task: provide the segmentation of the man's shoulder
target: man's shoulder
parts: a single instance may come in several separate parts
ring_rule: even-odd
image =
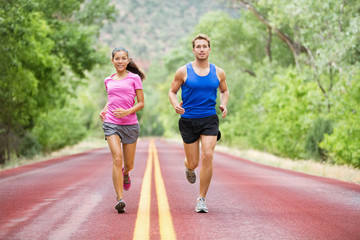
[[[219,80],[222,80],[226,78],[226,76],[225,71],[221,68],[214,64],[213,64],[215,68],[217,76],[218,76]]]
[[[176,74],[183,74],[187,72],[187,64],[186,64],[182,66],[177,69]]]
[[[217,72],[220,72],[225,73],[225,71],[220,67],[214,64],[212,65],[214,65]]]
[[[225,71],[223,69],[215,64],[210,62],[211,63],[209,64],[214,66],[216,70],[223,71]]]
[[[187,67],[188,66],[184,65],[180,67],[180,69],[179,67],[175,73],[175,77],[174,77],[176,81],[180,81],[185,82],[185,80],[187,76]]]

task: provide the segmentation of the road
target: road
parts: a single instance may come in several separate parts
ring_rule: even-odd
[[[141,139],[138,144],[134,170],[131,172],[132,184],[130,191],[125,192],[126,213],[118,214],[114,207],[116,201],[111,179],[112,165],[111,155],[107,148],[93,150],[80,154],[58,158],[0,172],[0,239],[166,239],[217,239],[305,239],[360,240],[360,185],[298,173],[266,166],[224,153],[216,152],[214,156],[214,174],[207,198],[209,213],[198,213],[194,211],[198,190],[198,182],[193,185],[189,184],[185,178],[183,162],[184,154],[181,144],[158,139]]]

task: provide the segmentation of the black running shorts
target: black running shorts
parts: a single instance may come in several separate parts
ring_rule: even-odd
[[[204,135],[217,136],[217,140],[221,139],[221,134],[219,130],[219,120],[217,115],[216,114],[208,117],[195,119],[181,117],[179,120],[179,128],[183,141],[188,144],[196,142],[200,137],[200,135]]]

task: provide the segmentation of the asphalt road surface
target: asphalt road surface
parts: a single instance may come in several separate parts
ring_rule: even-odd
[[[114,208],[116,201],[111,178],[112,162],[109,148],[98,149],[75,155],[63,157],[0,172],[0,239],[165,239],[197,239],[201,240],[236,239],[269,239],[360,240],[360,185],[283,170],[251,162],[232,155],[218,152],[214,153],[214,174],[207,198],[208,213],[195,213],[195,209],[199,183],[189,184],[185,177],[183,162],[184,156],[182,145],[161,140],[141,139],[138,143],[134,169],[131,173],[132,185],[129,191],[125,192],[126,212],[119,215]],[[199,174],[199,168],[195,171]]]

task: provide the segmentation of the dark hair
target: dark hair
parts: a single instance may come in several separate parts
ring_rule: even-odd
[[[126,69],[131,72],[139,75],[142,81],[143,80],[146,78],[145,73],[141,70],[140,69],[137,65],[133,60],[131,57],[130,60],[128,64]]]
[[[207,35],[203,34],[198,34],[192,41],[193,49],[195,46],[195,41],[199,39],[202,39],[207,41],[208,42],[208,46],[210,49],[210,39]]]
[[[131,72],[139,75],[142,81],[143,80],[146,78],[145,73],[141,70],[140,69],[137,65],[133,60],[132,58],[129,58],[129,63],[128,64],[126,70],[130,71]],[[112,52],[112,59],[113,59],[116,52],[122,51],[126,52],[127,56],[129,57],[129,56],[128,50],[123,47],[116,47]]]

